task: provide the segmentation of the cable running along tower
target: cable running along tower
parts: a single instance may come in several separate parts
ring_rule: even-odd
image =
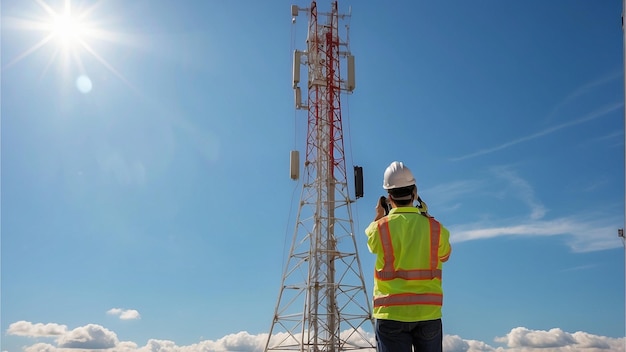
[[[347,25],[345,29],[345,40],[340,39],[339,21],[350,17],[338,13],[337,1],[332,2],[330,13],[319,12],[315,0],[308,9],[292,5],[293,23],[299,13],[308,13],[308,28],[305,51],[294,50],[293,82],[296,109],[307,110],[308,117],[302,190],[293,238],[283,275],[278,299],[265,351],[331,351],[374,350],[373,342],[369,341],[363,328],[372,328],[371,311],[358,255],[351,210],[352,200],[349,193],[342,127],[340,96],[342,92],[351,93],[355,87],[354,70],[354,58],[349,51]],[[307,104],[303,104],[300,83],[300,66],[308,67]],[[291,151],[291,179],[299,179],[299,155],[297,151]],[[362,196],[362,175],[360,167],[355,167],[356,198]],[[347,71],[346,80],[339,74]]]

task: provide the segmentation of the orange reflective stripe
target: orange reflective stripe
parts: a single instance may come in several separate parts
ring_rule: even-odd
[[[428,293],[420,294],[406,293],[401,294],[394,294],[382,297],[374,298],[374,307],[388,306],[411,305],[415,305],[419,304],[424,305],[434,305],[441,306],[443,302],[443,295],[441,294]]]
[[[387,216],[379,221],[378,226],[379,234],[383,252],[383,259],[384,263],[382,269],[375,271],[376,278],[380,280],[390,280],[398,278],[408,280],[430,280],[435,278],[442,279],[442,273],[440,269],[437,269],[438,265],[438,251],[441,227],[439,223],[433,218],[429,218],[430,234],[430,268],[425,270],[421,269],[411,270],[394,270],[394,265],[395,259],[389,226]]]
[[[439,259],[443,262],[446,262],[449,258],[451,254],[451,250],[450,250],[447,255],[444,256]]]

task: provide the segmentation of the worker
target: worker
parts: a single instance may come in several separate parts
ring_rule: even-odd
[[[368,241],[368,249],[376,255],[374,281],[373,316],[376,320],[375,331],[378,352],[412,352],[441,352],[443,336],[442,327],[442,314],[443,292],[441,283],[442,263],[447,261],[450,255],[449,231],[429,214],[426,205],[421,201],[413,174],[402,162],[394,161],[386,169],[384,173],[383,187],[388,193],[388,198],[381,197],[375,208],[376,213],[374,221],[365,230]],[[389,214],[385,214],[384,206],[387,200],[390,204]]]

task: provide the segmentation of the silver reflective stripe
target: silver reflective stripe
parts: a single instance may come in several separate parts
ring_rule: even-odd
[[[395,294],[382,297],[376,297],[374,300],[374,307],[388,306],[411,305],[432,305],[441,306],[443,302],[443,296],[440,294],[427,293],[421,294],[404,293],[406,294]]]
[[[399,278],[407,280],[428,280],[436,278],[441,279],[442,277],[442,271],[439,269],[431,270],[425,269],[427,270],[408,270],[386,271],[376,271],[376,278],[383,280],[390,280],[394,279]]]

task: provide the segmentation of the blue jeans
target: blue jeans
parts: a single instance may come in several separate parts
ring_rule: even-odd
[[[442,352],[442,323],[441,319],[413,322],[401,322],[399,321],[376,319],[375,332],[378,352]]]

